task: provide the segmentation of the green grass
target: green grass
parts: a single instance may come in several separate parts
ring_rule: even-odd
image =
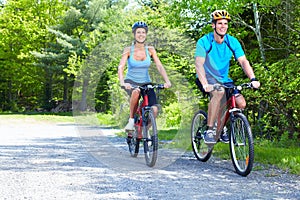
[[[274,165],[284,170],[287,170],[292,173],[300,175],[300,148],[296,146],[282,147],[277,143],[273,143],[269,141],[261,141],[256,143],[255,148],[255,161],[261,163]]]
[[[172,140],[176,135],[178,131],[177,129],[162,129],[164,130],[160,130],[159,133],[159,139],[162,140]]]
[[[62,122],[74,122],[74,117],[73,119],[72,113],[68,112],[69,113],[24,113],[18,113],[20,114],[14,113],[0,113],[0,120],[3,119],[9,119],[14,120],[12,119],[27,120],[33,120],[47,122],[51,122],[55,123]]]

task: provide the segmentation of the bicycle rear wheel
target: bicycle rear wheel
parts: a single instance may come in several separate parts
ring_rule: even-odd
[[[127,138],[127,142],[129,149],[130,155],[133,157],[137,157],[137,156],[139,152],[140,143],[140,139],[137,139],[137,130],[135,127],[135,131],[132,133],[132,137],[131,138]]]
[[[230,146],[230,151],[233,164],[236,171],[239,175],[243,176],[247,176],[251,171],[253,166],[254,158],[254,147],[252,133],[250,125],[246,117],[241,113],[235,113],[234,118],[231,122]]]
[[[156,122],[153,114],[150,110],[149,112],[145,114],[148,115],[147,118],[147,122],[143,128],[144,150],[146,163],[149,167],[153,167],[155,164],[157,159],[158,147],[158,138]]]
[[[204,131],[206,130],[207,126],[207,114],[203,110],[199,110],[194,116],[192,121],[191,132],[191,141],[192,147],[195,157],[199,160],[203,162],[206,162],[211,156],[213,148],[213,146],[209,146],[204,143]]]

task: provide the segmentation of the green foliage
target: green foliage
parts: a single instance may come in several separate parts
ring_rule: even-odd
[[[180,124],[181,118],[181,110],[178,104],[178,102],[174,102],[172,103],[171,103],[167,106],[164,109],[165,115],[163,116],[167,119],[166,124],[167,127],[176,127]]]
[[[280,61],[269,66],[269,71],[264,70],[261,66],[257,69],[256,73],[262,84],[260,90],[252,94],[249,93],[250,99],[256,100],[249,103],[249,109],[259,113],[260,119],[259,123],[264,125],[264,136],[266,136],[279,140],[283,133],[288,132],[289,138],[292,139],[300,133],[300,104],[299,106],[300,98],[300,89],[298,84],[300,80],[298,67],[300,63],[298,58],[294,56],[290,56],[290,58]],[[263,101],[263,105],[259,103]],[[299,143],[299,136],[298,141]]]
[[[114,126],[116,125],[116,121],[113,115],[111,114],[98,113],[97,116],[100,125],[109,126]]]
[[[30,110],[36,109],[39,102],[39,95],[43,93],[41,83],[44,78],[40,76],[42,73],[38,67],[34,65],[35,59],[30,52],[39,49],[45,45],[49,38],[47,35],[46,26],[53,24],[59,15],[61,15],[63,6],[59,1],[44,1],[40,2],[34,1],[29,1],[23,0],[21,1],[9,0],[1,10],[0,21],[1,30],[0,33],[0,63],[1,69],[0,78],[1,82],[0,87],[1,88],[0,101],[3,102],[0,109],[3,110],[11,110],[15,111]]]

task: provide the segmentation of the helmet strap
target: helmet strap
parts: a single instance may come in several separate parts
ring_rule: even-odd
[[[224,38],[225,34],[223,34],[223,35],[218,33],[216,29],[217,28],[214,29],[217,35],[218,35],[222,38]]]
[[[216,29],[216,22],[217,21],[213,22],[215,25],[214,31],[215,31],[217,35],[218,35],[223,39],[225,35],[226,34],[223,35],[218,33]]]

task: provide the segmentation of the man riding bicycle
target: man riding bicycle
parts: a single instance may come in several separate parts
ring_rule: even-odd
[[[203,36],[197,42],[195,54],[195,64],[197,76],[196,83],[199,88],[202,92],[209,93],[210,97],[210,101],[208,105],[208,112],[207,129],[204,134],[204,142],[207,144],[215,144],[217,140],[215,131],[214,130],[215,122],[217,117],[221,112],[220,108],[222,99],[225,95],[225,90],[222,88],[214,91],[213,85],[218,83],[228,85],[233,84],[233,80],[228,77],[232,54],[241,66],[244,72],[251,81],[254,88],[260,88],[260,83],[255,77],[252,67],[247,59],[239,41],[234,37],[228,34],[227,35],[228,25],[231,19],[231,18],[228,12],[224,10],[216,10],[211,15],[212,27],[214,31]],[[236,93],[236,103],[238,108],[243,109],[246,107],[246,102],[242,94]],[[225,142],[229,141],[228,135],[222,134],[220,139]]]

